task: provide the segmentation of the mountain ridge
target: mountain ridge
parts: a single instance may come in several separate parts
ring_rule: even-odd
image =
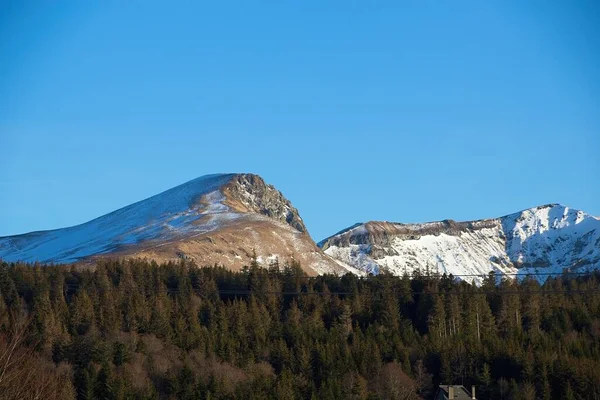
[[[186,258],[205,265],[220,263],[236,269],[248,263],[254,249],[260,258],[267,260],[282,259],[298,259],[309,273],[338,271],[340,267],[338,263],[323,254],[310,237],[297,209],[274,187],[265,183],[257,174],[215,174],[202,176],[125,207],[78,225],[52,230],[32,232],[13,236],[0,237],[0,257],[8,261],[21,261],[51,263],[88,262],[102,256],[125,257],[144,257],[165,261]]]
[[[578,268],[584,265],[596,266],[600,261],[600,219],[583,212],[557,203],[552,203],[527,209],[501,217],[459,222],[446,220],[415,224],[392,223],[385,221],[371,221],[361,224],[355,224],[319,242],[319,247],[332,257],[367,273],[378,273],[380,268],[398,274],[414,270],[433,268],[456,275],[465,274],[484,274],[492,270],[502,273],[511,273],[543,269],[558,272],[565,268]]]
[[[562,203],[547,203],[547,204],[526,208],[514,213],[505,214],[499,217],[492,217],[469,220],[457,220],[450,218],[439,220],[434,220],[423,222],[403,222],[388,220],[369,220],[361,222],[357,222],[317,242],[319,245],[325,242],[330,238],[344,233],[361,225],[365,225],[371,223],[386,223],[395,225],[406,226],[425,225],[441,223],[455,223],[460,224],[477,222],[481,222],[499,219],[522,213],[526,211],[533,210],[540,208],[557,206],[569,208],[573,208]],[[600,221],[600,217],[587,213],[588,216]]]
[[[189,259],[200,265],[222,264],[236,270],[248,264],[254,252],[262,263],[290,260],[298,260],[309,274],[352,272],[356,274],[378,273],[383,270],[398,274],[420,269],[432,269],[457,275],[466,274],[482,275],[492,271],[511,275],[518,271],[559,271],[563,269],[597,265],[600,261],[600,218],[558,203],[545,204],[500,217],[458,222],[451,219],[421,223],[404,223],[384,221],[369,221],[352,225],[315,244],[298,211],[283,194],[254,173],[227,173],[202,176],[81,224],[69,227],[0,237],[0,258],[10,261],[53,263],[92,263],[100,257],[146,258],[162,261]]]

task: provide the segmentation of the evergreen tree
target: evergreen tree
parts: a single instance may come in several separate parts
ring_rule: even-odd
[[[419,395],[427,400],[435,393],[430,390],[440,383],[475,384],[480,399],[591,399],[600,392],[600,295],[594,294],[600,287],[600,275],[551,278],[543,284],[530,280],[505,280],[496,286],[496,276],[488,276],[480,288],[444,275],[427,276],[417,271],[412,278],[382,274],[378,276],[302,276],[296,261],[287,261],[282,268],[263,269],[253,263],[243,272],[233,272],[219,266],[199,268],[188,262],[157,264],[140,260],[99,262],[93,270],[67,267],[47,267],[0,263],[0,355],[14,353],[23,371],[36,371],[36,382],[64,382],[45,385],[57,393],[67,393],[72,385],[76,398],[188,398],[192,399],[333,398],[394,398]],[[0,394],[5,392],[3,367],[0,361]],[[19,347],[6,346],[16,337],[22,338]]]

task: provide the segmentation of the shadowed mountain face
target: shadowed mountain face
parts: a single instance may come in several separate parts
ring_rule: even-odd
[[[218,174],[200,177],[159,194],[83,224],[68,228],[37,232],[0,238],[0,258],[9,261],[20,261],[52,263],[90,262],[97,257],[145,257],[159,261],[186,259],[193,260],[199,265],[221,264],[236,269],[248,264],[254,250],[260,261],[267,262],[278,259],[282,262],[292,258],[297,259],[308,273],[338,272],[341,267],[317,247],[310,237],[298,212],[286,198],[272,186],[265,183],[259,176],[250,174]]]
[[[444,272],[459,275],[486,274],[491,271],[503,273],[518,273],[541,272],[560,273],[565,269],[600,268],[600,220],[583,212],[557,204],[552,204],[526,210],[500,218],[465,222],[446,221],[418,224],[404,224],[384,222],[372,222],[357,224],[318,243],[325,253],[344,263],[363,271],[376,273],[383,269],[396,274],[409,273],[417,269]]]

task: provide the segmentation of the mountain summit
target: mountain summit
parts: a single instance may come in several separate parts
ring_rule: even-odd
[[[417,269],[450,273],[457,275],[476,275],[496,271],[500,273],[560,273],[565,269],[600,268],[600,220],[584,212],[558,204],[550,204],[529,209],[499,218],[464,222],[457,222],[450,220],[418,224],[406,224],[374,221],[354,225],[320,242],[319,246],[329,255],[341,262],[365,272],[378,273],[381,269],[396,274],[409,273]]]
[[[248,264],[254,251],[262,262],[295,258],[310,273],[336,272],[341,269],[338,263],[322,253],[311,239],[297,210],[281,193],[258,176],[251,174],[217,174],[200,177],[166,191],[83,224],[63,229],[35,232],[14,236],[0,237],[0,258],[9,261],[20,261],[52,263],[88,262],[98,257],[144,257],[160,261],[176,260],[183,258],[196,261],[200,265],[220,264],[236,269]]]
[[[501,274],[528,273],[560,273],[565,269],[600,268],[600,219],[580,211],[558,204],[540,206],[498,218],[464,222],[449,220],[418,224],[407,224],[378,221],[356,224],[316,244],[312,240],[296,208],[274,187],[265,183],[261,177],[251,174],[216,174],[201,177],[83,224],[67,228],[0,237],[0,260],[51,263],[89,263],[100,257],[133,258],[146,258],[162,262],[183,259],[195,261],[199,265],[223,265],[234,270],[248,264],[255,253],[262,264],[296,259],[309,274],[351,272],[359,274],[378,273],[383,270],[396,274],[417,270],[476,277],[494,270]]]

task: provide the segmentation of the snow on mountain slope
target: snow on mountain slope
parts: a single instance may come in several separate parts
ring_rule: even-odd
[[[583,212],[557,204],[553,204],[529,209],[500,218],[458,223],[450,220],[420,224],[404,224],[384,222],[371,222],[355,225],[319,243],[325,253],[342,262],[366,272],[378,273],[382,269],[397,274],[410,273],[416,269],[444,272],[456,275],[471,275],[486,274],[490,271],[509,274],[514,273],[545,272],[560,273],[566,268],[600,268],[600,220]]]
[[[214,228],[214,223],[192,224],[204,215],[209,215],[218,219],[229,216],[226,209],[220,202],[218,188],[231,179],[231,175],[209,175],[191,181],[159,194],[83,224],[67,228],[0,238],[0,258],[10,261],[32,261],[63,263],[74,262],[89,255],[109,252],[119,246],[137,243],[147,239],[153,239],[166,235],[193,230],[206,231]],[[205,196],[204,205],[197,201],[201,196]]]
[[[279,258],[283,261],[292,258],[298,259],[308,271],[313,273],[334,272],[341,270],[340,265],[324,254],[316,246],[310,237],[297,211],[285,197],[271,185],[267,185],[260,177],[250,174],[215,174],[201,177],[83,224],[67,228],[5,237],[0,237],[0,258],[9,261],[19,261],[51,263],[69,263],[87,261],[99,256],[134,257],[145,257],[162,261],[184,258],[195,260],[199,265],[219,263],[238,268],[247,263],[254,249],[263,260]]]

